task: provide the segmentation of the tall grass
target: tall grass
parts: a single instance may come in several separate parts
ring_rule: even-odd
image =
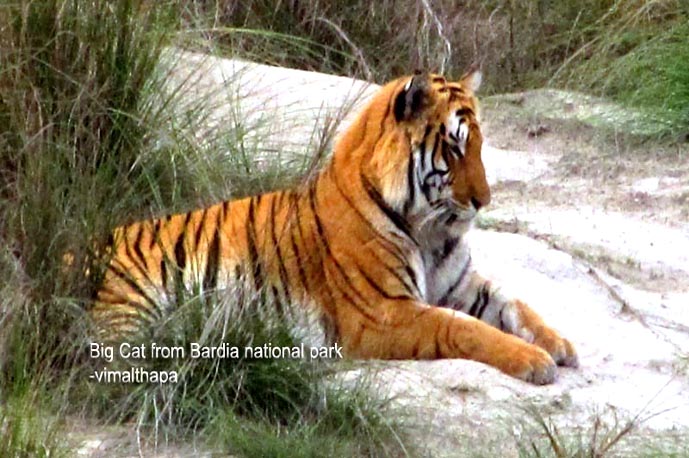
[[[80,321],[83,301],[91,297],[98,265],[86,266],[88,251],[105,236],[113,223],[151,200],[146,185],[150,171],[136,166],[148,138],[145,93],[164,43],[160,25],[173,20],[168,6],[150,9],[135,1],[124,1],[102,8],[93,3],[63,0],[6,4],[2,12],[3,30],[0,69],[0,170],[2,174],[0,216],[4,246],[10,247],[11,269],[17,269],[15,276],[21,280],[25,300],[5,304],[14,323],[5,323],[20,346],[8,350],[2,363],[2,377],[10,373],[32,380],[38,372],[60,369],[70,363],[78,331],[73,324]],[[68,251],[74,255],[74,269],[64,269],[63,256]],[[90,280],[81,275],[86,268],[95,273]],[[29,358],[30,364],[21,363],[23,358]]]
[[[0,391],[5,427],[0,428],[3,443],[8,444],[3,456],[33,456],[21,440],[24,426],[33,424],[40,410],[49,409],[39,416],[56,418],[69,406],[71,385],[83,359],[82,349],[87,339],[85,309],[96,287],[100,267],[88,254],[103,241],[113,224],[154,201],[148,184],[155,169],[138,165],[148,143],[153,116],[146,103],[159,55],[166,43],[166,31],[176,21],[171,3],[153,7],[131,0],[111,3],[49,0],[4,3],[0,15],[0,47],[0,224],[2,291],[0,334]],[[54,427],[47,418],[41,427],[28,432],[37,443],[52,436]],[[63,257],[69,251],[73,264],[66,270]],[[17,398],[27,410],[10,408]]]
[[[61,435],[59,428],[55,420],[50,417],[51,413],[40,400],[33,399],[34,393],[28,391],[22,394],[15,393],[6,398],[0,408],[0,455],[6,457],[35,457],[39,458],[60,457],[70,457],[68,445]]]
[[[254,164],[255,143],[241,141],[252,127],[241,123],[207,131],[203,142],[190,134],[204,119],[217,94],[188,94],[189,80],[178,84],[170,74],[178,62],[166,60],[168,46],[178,40],[185,2],[130,0],[114,2],[84,2],[76,0],[21,1],[3,5],[0,15],[0,191],[0,439],[2,456],[60,455],[59,419],[67,415],[82,415],[116,422],[135,420],[141,433],[162,441],[197,437],[228,449],[241,449],[258,430],[264,438],[290,433],[304,450],[317,451],[318,436],[329,436],[332,443],[368,455],[380,452],[391,423],[382,417],[383,406],[362,393],[332,389],[326,383],[330,366],[299,360],[170,360],[153,362],[153,369],[178,370],[182,380],[179,384],[100,385],[90,381],[87,376],[103,366],[86,351],[91,334],[86,313],[104,267],[99,255],[113,226],[157,214],[187,210],[223,198],[262,191],[288,183],[307,169],[308,162]],[[217,316],[228,310],[256,310],[270,306],[259,297],[229,305],[223,295],[208,297],[191,294],[179,300],[177,311],[155,332],[159,343],[230,342],[241,347],[262,340],[276,343],[287,339],[284,328],[266,328],[250,314]],[[242,434],[218,438],[223,419],[235,419]],[[276,446],[274,453],[286,455],[285,448]],[[230,97],[219,97],[220,103],[233,103]]]
[[[447,70],[466,68],[474,59],[470,46],[451,47],[462,39],[471,44],[473,30],[463,33],[452,16],[465,10],[445,1],[437,7],[427,0],[403,2],[391,0],[372,2],[358,0],[346,3],[310,0],[303,2],[283,2],[271,0],[216,0],[211,2],[192,1],[193,8],[214,18],[207,33],[220,43],[225,43],[234,54],[270,63],[337,74],[345,74],[382,82],[420,68]],[[271,49],[271,53],[255,53],[256,49]],[[473,17],[476,13],[469,7],[465,12]],[[257,34],[256,30],[270,32]],[[480,2],[468,2],[473,5]]]
[[[15,457],[34,457],[67,456],[67,449],[53,415],[55,413],[47,403],[44,369],[33,366],[35,357],[44,355],[47,350],[33,346],[34,353],[29,353],[20,340],[27,338],[26,334],[36,327],[37,321],[30,311],[31,303],[28,296],[30,286],[23,274],[14,255],[1,237],[0,239],[0,362],[2,371],[0,375],[0,456]],[[12,362],[6,363],[10,357]]]

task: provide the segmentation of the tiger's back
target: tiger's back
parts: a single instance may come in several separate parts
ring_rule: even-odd
[[[505,298],[472,269],[470,253],[463,238],[478,210],[491,200],[481,158],[482,141],[474,92],[480,77],[472,72],[457,82],[448,82],[439,75],[416,75],[392,81],[382,88],[338,141],[329,164],[312,180],[297,188],[220,203],[207,208],[121,227],[114,230],[112,256],[91,314],[103,336],[120,339],[142,334],[154,322],[166,316],[183,290],[220,294],[236,287],[268,292],[276,305],[300,309],[320,326],[321,340],[340,342],[348,356],[368,358],[468,358],[491,364],[511,375],[538,383],[549,383],[555,378],[555,364],[574,366],[578,362],[572,345],[547,326],[522,302]]]
[[[178,304],[180,288],[185,292],[207,293],[233,289],[239,287],[258,291],[266,288],[281,302],[292,304],[303,299],[309,284],[322,280],[318,271],[309,267],[317,265],[318,251],[311,248],[312,240],[303,235],[313,230],[301,221],[297,228],[292,216],[308,213],[311,209],[298,204],[296,191],[283,191],[215,204],[206,208],[153,220],[142,221],[117,228],[113,235],[113,253],[95,304],[91,312],[103,335],[112,338],[116,333],[118,338],[135,337],[148,329],[153,321],[164,317]],[[302,254],[308,252],[309,259]]]

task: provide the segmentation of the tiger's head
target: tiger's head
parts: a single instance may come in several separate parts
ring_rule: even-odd
[[[480,85],[481,75],[474,69],[454,83],[437,74],[417,74],[392,81],[383,87],[340,141],[335,153],[337,158],[338,150],[348,150],[361,164],[360,173],[365,186],[374,187],[386,204],[412,224],[430,220],[450,225],[470,222],[479,209],[490,202],[490,193],[481,157],[483,139],[479,123],[478,103],[474,94]]]

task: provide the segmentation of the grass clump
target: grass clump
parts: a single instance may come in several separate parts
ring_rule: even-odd
[[[622,425],[616,423],[612,426],[604,423],[599,415],[594,417],[591,430],[584,434],[577,432],[571,432],[563,433],[553,421],[544,417],[537,408],[526,408],[526,413],[533,429],[529,434],[529,439],[525,441],[520,441],[520,456],[536,457],[553,456],[558,458],[565,457],[599,457],[612,456],[616,449],[623,445],[637,425],[634,421],[629,421]]]
[[[15,393],[5,398],[0,408],[0,455],[6,457],[35,457],[39,458],[58,457],[70,457],[69,448],[62,437],[57,421],[50,417],[50,409],[40,408],[41,402],[31,398],[37,392],[30,388],[25,393]]]
[[[661,432],[645,429],[643,424],[648,420],[665,412],[649,413],[644,410],[634,415],[623,415],[612,409],[595,413],[590,417],[588,425],[581,423],[581,419],[571,419],[559,422],[544,414],[543,410],[535,406],[526,406],[521,409],[523,414],[519,421],[519,427],[512,430],[519,433],[514,437],[520,457],[589,458],[673,456],[686,456],[687,449],[684,439],[686,432],[681,430]]]
[[[14,256],[0,237],[0,330],[0,456],[13,457],[66,457],[68,449],[62,438],[56,413],[47,402],[49,390],[45,383],[45,377],[37,375],[45,373],[43,369],[34,366],[34,359],[40,359],[49,351],[44,348],[31,347],[32,352],[23,344],[22,339],[27,339],[27,334],[36,330],[36,320],[34,314],[29,313],[31,305],[27,295],[28,287]]]
[[[289,321],[263,294],[248,298],[235,291],[221,291],[216,294],[192,297],[180,305],[168,320],[155,330],[151,340],[161,346],[185,348],[186,358],[154,360],[149,368],[179,373],[179,382],[159,385],[141,384],[131,391],[110,397],[109,411],[125,418],[136,415],[138,426],[158,434],[157,440],[164,442],[177,437],[202,437],[213,447],[244,456],[327,456],[349,449],[351,456],[382,456],[399,455],[405,449],[395,432],[400,426],[384,416],[391,411],[385,400],[373,397],[364,381],[355,388],[342,389],[330,380],[337,370],[334,361],[309,359],[308,355],[291,354],[295,358],[246,355],[245,348],[299,348],[299,343],[291,336]],[[229,352],[225,358],[190,358],[192,343],[203,345],[238,349],[236,355]],[[113,410],[112,398],[119,400]]]

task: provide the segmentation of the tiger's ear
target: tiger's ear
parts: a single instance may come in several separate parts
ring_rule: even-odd
[[[409,120],[413,118],[424,108],[429,93],[428,74],[418,73],[409,79],[400,92],[396,96],[394,104],[394,114],[397,122]]]
[[[461,78],[459,82],[465,88],[472,92],[477,92],[481,84],[482,78],[482,74],[480,70],[476,64],[472,64],[467,71]]]

